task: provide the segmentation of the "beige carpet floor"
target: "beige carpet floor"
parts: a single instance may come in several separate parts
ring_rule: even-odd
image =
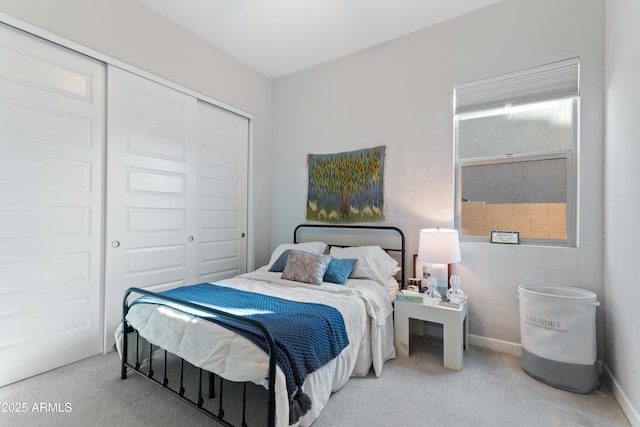
[[[415,336],[412,340],[411,357],[392,360],[386,363],[381,377],[352,378],[344,387],[333,395],[314,427],[329,427],[510,426],[542,427],[591,426],[630,426],[610,391],[604,384],[595,392],[583,395],[554,388],[532,378],[522,371],[519,358],[474,347],[465,350],[463,371],[457,372],[442,367],[442,340]],[[91,426],[138,427],[185,426],[196,427],[217,425],[213,420],[138,375],[130,374],[128,380],[120,380],[119,360],[116,352],[97,356],[0,388],[0,402],[4,411],[0,412],[0,426],[86,427]],[[9,411],[11,404],[26,408],[26,412]]]

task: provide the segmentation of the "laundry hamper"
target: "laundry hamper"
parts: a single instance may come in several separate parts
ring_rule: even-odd
[[[520,318],[522,353],[522,366],[524,371],[534,378],[552,386],[580,393],[589,393],[599,387],[599,379],[596,361],[597,357],[595,311],[598,304],[595,293],[577,288],[547,285],[520,285],[518,291]]]

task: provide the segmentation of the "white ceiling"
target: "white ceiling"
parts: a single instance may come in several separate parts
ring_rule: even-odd
[[[270,78],[276,78],[419,30],[501,1],[497,0],[178,0],[138,0],[144,4],[248,66]]]

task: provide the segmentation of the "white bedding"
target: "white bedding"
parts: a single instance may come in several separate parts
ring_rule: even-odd
[[[365,376],[372,366],[377,377],[381,374],[383,363],[395,356],[392,307],[387,289],[376,282],[371,280],[349,279],[345,286],[324,282],[320,286],[288,281],[280,279],[281,273],[271,273],[264,267],[254,272],[216,282],[215,284],[302,302],[315,302],[335,307],[343,316],[350,343],[339,356],[307,377],[302,389],[312,399],[312,408],[294,426],[308,426],[317,418],[329,399],[331,393],[341,388],[351,376]],[[194,365],[215,373],[231,381],[251,381],[265,385],[268,366],[268,356],[248,340],[212,322],[185,314],[166,307],[147,304],[137,304],[130,309],[127,319],[140,335],[149,341],[185,359]],[[275,385],[277,426],[289,426],[289,406],[284,373],[277,367]],[[116,334],[116,342],[120,352],[121,332],[120,327]]]

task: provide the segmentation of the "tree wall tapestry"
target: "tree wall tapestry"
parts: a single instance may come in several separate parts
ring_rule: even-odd
[[[306,214],[307,220],[336,223],[370,222],[384,220],[384,169],[385,145],[362,150],[332,154],[309,154],[307,158],[308,165],[308,192]]]

